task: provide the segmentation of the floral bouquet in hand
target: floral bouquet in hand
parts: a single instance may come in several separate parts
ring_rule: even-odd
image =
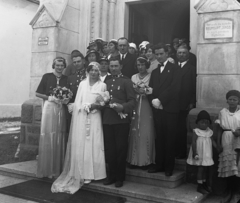
[[[87,114],[91,113],[95,113],[99,107],[103,106],[110,100],[110,96],[108,91],[104,91],[106,92],[95,93],[99,96],[96,97],[96,102],[91,104],[89,103],[87,103],[83,105],[83,109],[87,112]]]
[[[52,94],[51,95],[57,99],[61,101],[60,102],[65,104],[68,103],[71,98],[72,98],[73,94],[71,90],[65,87],[58,86],[52,90]]]
[[[107,102],[108,104],[108,102],[110,99],[110,95],[108,91],[103,92],[97,93],[98,95],[96,99],[96,103],[102,105],[100,106],[104,106]]]
[[[151,94],[152,92],[152,88],[147,85],[145,85],[145,83],[141,81],[140,82],[134,83],[133,82],[133,87],[137,92],[138,94],[142,95]]]

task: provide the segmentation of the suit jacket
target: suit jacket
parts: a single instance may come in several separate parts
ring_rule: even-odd
[[[136,60],[136,56],[132,54],[128,53],[127,54],[124,59],[123,61],[122,59],[122,71],[121,71],[124,76],[126,76],[131,79],[132,75],[136,74],[137,73],[137,69],[135,67]]]
[[[179,111],[179,96],[181,77],[179,74],[179,67],[176,65],[169,62],[168,61],[162,73],[160,73],[160,67],[159,67],[152,71],[151,77],[150,79],[149,86],[153,88],[153,93],[148,97],[149,99],[150,104],[152,105],[152,100],[156,98],[158,98],[163,106],[163,110],[170,113],[178,113]]]
[[[125,76],[121,76],[116,78],[111,77],[111,76],[106,80],[107,90],[109,92],[110,96],[110,103],[118,103],[123,105],[123,113],[129,115],[125,118],[121,119],[121,118],[115,110],[109,107],[105,107],[103,110],[103,124],[113,124],[130,123],[133,109],[134,109],[136,96],[133,88],[133,84],[131,80]]]
[[[180,68],[181,77],[182,77],[181,81],[180,96],[180,110],[187,110],[189,104],[194,104],[195,107],[196,103],[196,67],[191,64],[189,60],[182,68]]]
[[[197,60],[196,55],[190,52],[189,53],[189,63],[195,67],[197,66]],[[179,60],[178,62],[177,55],[175,55],[174,61],[175,59],[175,64],[178,64]]]

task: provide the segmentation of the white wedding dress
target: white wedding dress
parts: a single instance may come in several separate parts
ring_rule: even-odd
[[[97,180],[106,178],[106,170],[105,163],[104,146],[101,115],[101,112],[98,110],[94,113],[87,114],[83,107],[84,107],[84,104],[90,104],[95,102],[99,92],[103,92],[106,91],[106,84],[100,81],[97,82],[92,86],[89,85],[89,78],[87,78],[80,83],[73,108],[72,120],[70,130],[65,159],[63,171],[59,177],[55,180],[51,188],[52,192],[64,192],[72,194],[79,190],[84,183],[84,179]]]

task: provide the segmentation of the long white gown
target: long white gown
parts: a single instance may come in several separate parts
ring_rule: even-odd
[[[72,194],[81,188],[84,183],[84,179],[98,180],[106,178],[106,172],[104,150],[103,132],[102,129],[101,112],[98,110],[94,113],[87,114],[83,108],[84,104],[88,104],[95,103],[99,92],[103,92],[106,91],[106,84],[100,81],[97,82],[92,86],[89,85],[89,78],[87,78],[81,82],[79,87],[73,109],[73,115],[70,130],[65,159],[63,172],[54,182],[51,188],[52,192],[64,192]]]

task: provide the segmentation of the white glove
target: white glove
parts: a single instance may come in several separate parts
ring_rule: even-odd
[[[152,100],[152,104],[154,108],[159,109],[159,108],[161,104],[160,100],[156,98],[157,99],[154,99]]]
[[[71,113],[72,113],[73,109],[73,103],[69,103],[67,106],[68,108],[68,112]]]
[[[58,103],[56,104],[60,104],[61,103],[59,99],[58,99],[54,96],[49,96],[48,99],[48,101]]]

